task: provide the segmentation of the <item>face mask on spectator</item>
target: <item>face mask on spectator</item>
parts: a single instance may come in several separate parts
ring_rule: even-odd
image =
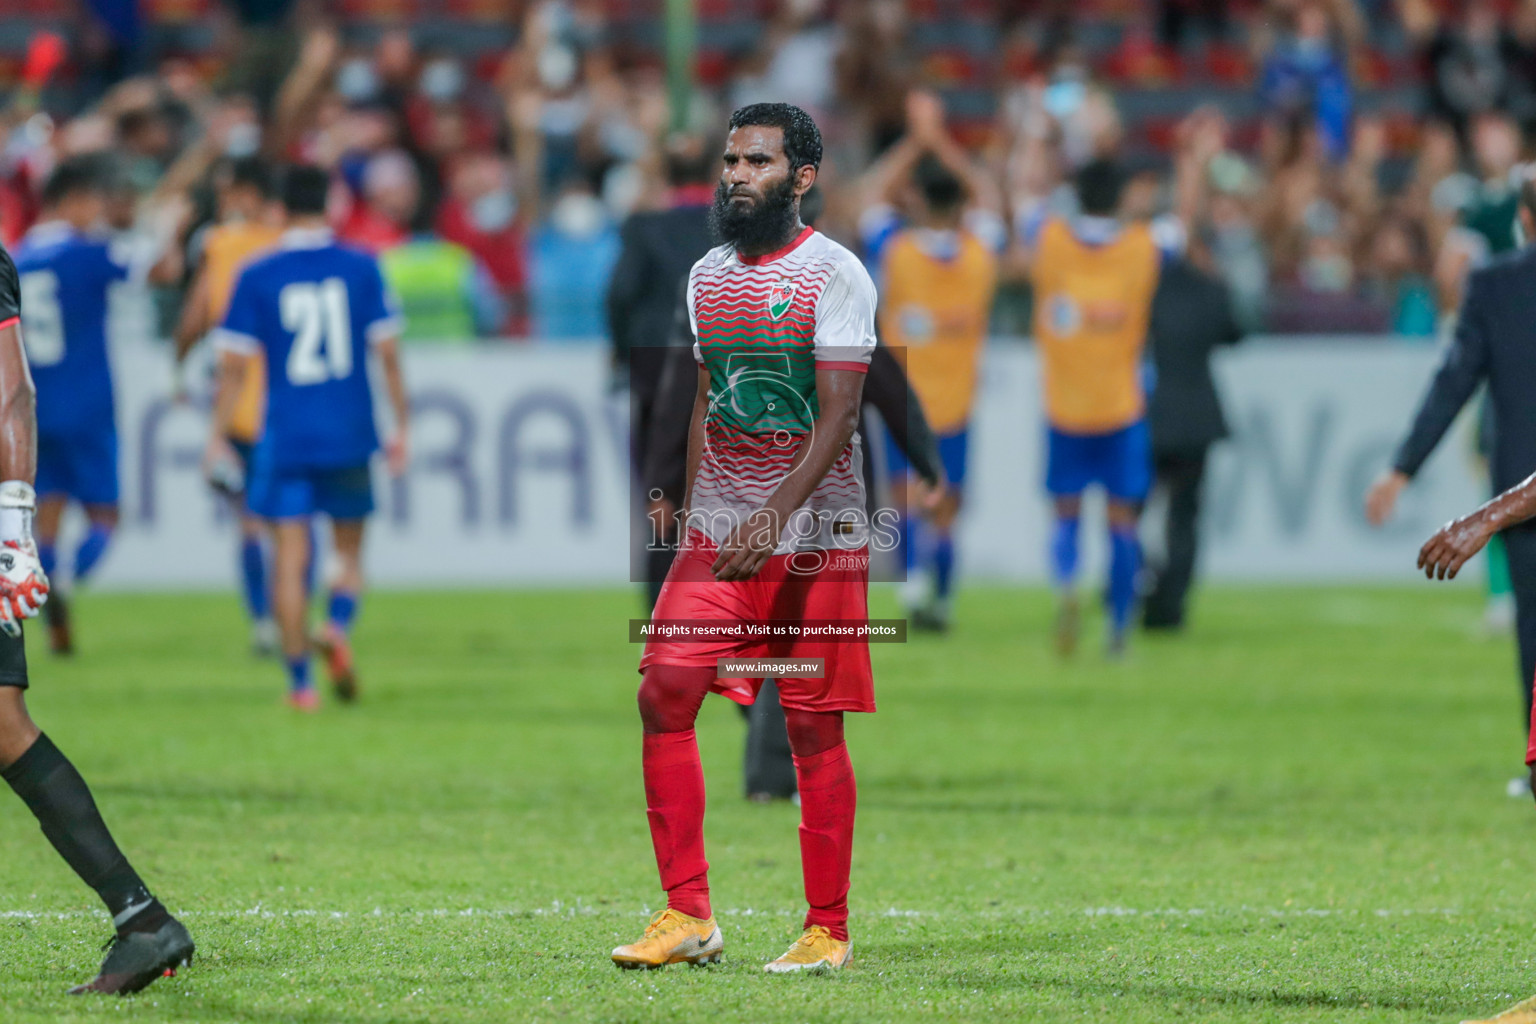
[[[595,235],[602,229],[605,219],[605,212],[602,202],[596,197],[586,193],[572,192],[561,197],[551,209],[550,220],[555,231],[570,238],[585,239]]]
[[[1043,106],[1050,115],[1058,120],[1069,118],[1080,108],[1086,96],[1086,88],[1082,82],[1074,79],[1068,79],[1052,83],[1045,89],[1042,99]]]
[[[488,234],[494,234],[504,229],[511,223],[516,211],[516,203],[513,194],[509,190],[497,189],[479,196],[469,206],[469,217],[476,230]]]
[[[1336,294],[1349,290],[1353,275],[1352,266],[1348,258],[1341,254],[1320,254],[1309,257],[1301,268],[1301,280],[1310,291]]]
[[[378,76],[370,60],[366,58],[358,57],[349,60],[341,66],[336,77],[336,89],[347,101],[355,103],[371,100],[378,95],[380,84]]]
[[[608,210],[617,220],[626,217],[634,210],[640,199],[645,187],[644,176],[635,162],[612,166],[605,174],[602,185],[602,200]]]
[[[261,126],[252,122],[243,122],[232,127],[227,136],[225,148],[225,156],[238,159],[253,155],[259,150],[262,137]]]
[[[557,44],[544,47],[540,52],[537,64],[540,79],[545,88],[553,92],[562,92],[568,89],[575,81],[578,69],[576,54],[567,46]]]
[[[464,74],[457,62],[449,59],[439,59],[428,64],[422,73],[420,80],[420,91],[429,99],[435,102],[449,102],[459,97],[464,87]]]

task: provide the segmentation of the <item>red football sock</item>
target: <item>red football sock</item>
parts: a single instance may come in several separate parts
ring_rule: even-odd
[[[827,927],[834,938],[845,942],[849,938],[847,925],[853,830],[857,797],[855,779],[846,745],[840,744],[808,757],[794,757],[800,795],[802,820],[799,829],[805,893],[810,908],[804,926],[821,925]]]
[[[694,730],[643,735],[643,770],[649,823],[662,886],[668,896],[668,907],[702,920],[711,917],[703,834],[706,789]]]

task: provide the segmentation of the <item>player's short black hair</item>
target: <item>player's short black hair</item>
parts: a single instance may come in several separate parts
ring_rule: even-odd
[[[231,187],[252,189],[264,198],[270,198],[274,195],[275,189],[272,170],[265,160],[257,156],[244,156],[230,161],[227,171],[227,183]]]
[[[105,194],[106,184],[100,161],[87,155],[69,158],[59,164],[49,176],[42,189],[41,200],[44,207],[51,207],[76,194],[90,192]]]
[[[820,131],[813,119],[802,108],[786,103],[757,103],[737,109],[730,118],[729,129],[734,130],[748,126],[777,127],[783,132],[783,148],[792,172],[806,165],[819,169],[823,153],[823,144]]]
[[[913,180],[928,206],[934,213],[943,214],[951,213],[963,206],[966,196],[966,190],[964,182],[931,153],[924,155],[913,169]]]
[[[1082,167],[1076,174],[1075,184],[1081,212],[1091,216],[1111,216],[1117,212],[1125,182],[1125,175],[1122,167],[1114,161],[1100,158],[1092,161]]]
[[[330,176],[324,169],[311,165],[291,165],[283,173],[280,191],[282,204],[289,214],[304,216],[322,215],[326,212],[331,182]]]

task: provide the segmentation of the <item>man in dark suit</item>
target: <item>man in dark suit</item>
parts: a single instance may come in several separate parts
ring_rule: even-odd
[[[1376,526],[1388,519],[1402,490],[1418,471],[1472,395],[1486,380],[1493,425],[1489,472],[1495,493],[1508,491],[1536,471],[1536,249],[1529,247],[1502,255],[1469,277],[1454,336],[1390,468],[1375,482],[1367,499],[1367,519]],[[1515,599],[1523,725],[1531,722],[1532,685],[1536,675],[1536,522],[1524,522],[1502,530]],[[1521,184],[1519,214],[1526,238],[1536,237],[1536,185],[1528,179]],[[1511,782],[1511,796],[1529,793],[1522,777]]]
[[[680,291],[694,263],[706,254],[714,243],[708,215],[713,198],[716,158],[697,137],[678,137],[669,142],[666,157],[669,192],[667,208],[634,213],[621,229],[621,250],[610,280],[607,306],[615,376],[621,384],[627,381],[630,391],[632,460],[637,473],[650,446],[657,394],[665,364],[666,347],[674,342],[674,322]],[[643,570],[651,606],[670,565],[672,551],[648,544]]]
[[[1186,256],[1164,267],[1154,299],[1149,330],[1149,344],[1155,372],[1148,413],[1151,428],[1156,487],[1168,496],[1163,557],[1151,566],[1153,583],[1143,605],[1143,625],[1149,629],[1176,630],[1182,628],[1197,557],[1200,499],[1208,451],[1212,445],[1228,435],[1227,427],[1210,367],[1211,352],[1219,346],[1233,344],[1241,338],[1228,289],[1215,272],[1210,249],[1203,238],[1192,238]]]

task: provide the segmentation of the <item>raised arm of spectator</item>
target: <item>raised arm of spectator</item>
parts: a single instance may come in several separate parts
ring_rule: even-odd
[[[899,184],[907,180],[923,154],[923,148],[909,132],[888,148],[865,172],[856,186],[860,201],[860,211],[894,203]]]
[[[339,39],[333,28],[323,27],[311,32],[306,39],[296,64],[281,86],[275,102],[270,131],[264,139],[264,149],[271,158],[278,159],[285,157],[312,115],[335,65],[340,49]]]
[[[928,93],[915,93],[913,97],[920,115],[914,120],[912,116],[913,102],[909,99],[909,122],[912,126],[912,132],[925,151],[934,157],[965,186],[969,205],[1000,215],[1004,214],[1001,189],[984,167],[977,163],[953,137],[947,129],[942,105],[938,98]]]
[[[1226,147],[1226,121],[1218,110],[1207,107],[1195,110],[1178,128],[1178,147],[1174,157],[1174,214],[1186,230],[1194,230],[1205,215],[1208,196],[1209,167],[1211,162]]]
[[[1536,46],[1536,0],[1521,0],[1509,19],[1510,31],[1521,44],[1526,47]]]
[[[537,87],[519,85],[510,92],[506,101],[506,114],[512,137],[515,160],[515,185],[518,201],[518,217],[525,225],[535,225],[542,219],[544,202],[544,140],[541,122],[543,111],[543,94]]]
[[[1438,31],[1440,22],[1438,12],[1431,0],[1398,0],[1397,5],[1398,18],[1404,31],[1412,41],[1419,45],[1427,43]]]
[[[1348,54],[1352,55],[1365,43],[1367,27],[1357,0],[1327,0],[1333,25]]]
[[[178,367],[184,362],[191,351],[213,328],[206,263],[196,270],[184,301],[174,334],[175,351],[174,356]]]

